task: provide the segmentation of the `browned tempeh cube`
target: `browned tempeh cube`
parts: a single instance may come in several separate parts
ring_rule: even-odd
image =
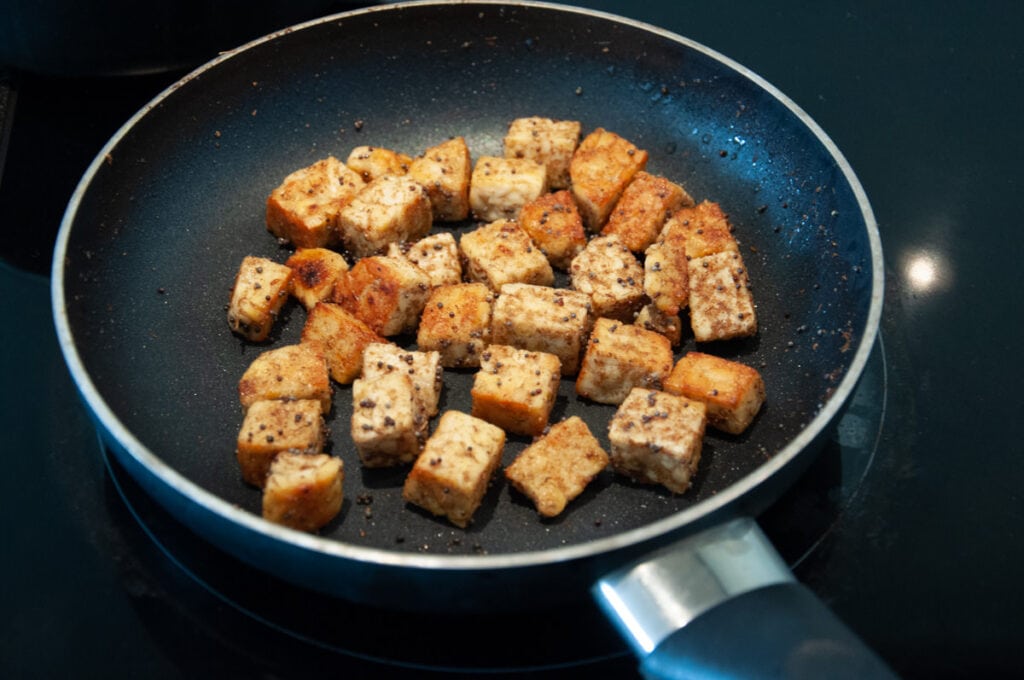
[[[727,251],[738,251],[738,245],[733,234],[733,230],[727,216],[722,210],[719,204],[705,200],[696,205],[680,208],[667,220],[660,236],[661,240],[675,244],[682,242],[685,246],[686,256],[691,259]]]
[[[418,182],[426,188],[432,206],[433,218],[437,221],[458,221],[468,218],[470,206],[469,202],[470,180],[472,169],[470,153],[464,137],[458,136],[428,148],[421,156],[414,158],[409,168],[408,176]]]
[[[254,486],[263,487],[273,459],[283,450],[311,454],[322,453],[325,440],[325,430],[321,402],[315,399],[275,400],[254,402],[247,411],[238,435],[236,445],[236,455],[244,481]]]
[[[648,153],[613,132],[598,128],[586,136],[577,148],[570,162],[570,173],[573,195],[577,202],[585,225],[590,231],[597,232],[602,228],[623,192],[638,172],[646,168]]]
[[[366,146],[358,146],[351,151],[346,161],[347,167],[359,173],[365,182],[369,182],[378,177],[385,175],[393,175],[400,176],[406,174],[412,161],[411,157],[393,150],[380,147]]]
[[[505,345],[492,344],[482,353],[480,370],[476,373],[471,393],[472,397],[472,415],[492,423],[511,433],[535,436],[541,434],[548,424],[548,419],[555,402],[561,375],[559,358],[552,354],[521,349]]]
[[[433,289],[422,313],[417,333],[417,345],[421,351],[439,351],[443,367],[470,367],[479,366],[481,354],[490,341],[492,309],[494,295],[488,287],[481,283],[466,283],[441,286]]]
[[[428,276],[433,287],[443,285],[460,283],[462,279],[462,271],[457,242],[451,232],[440,232],[423,238],[417,241],[390,245],[387,254],[392,257],[401,256],[406,258],[425,272]]]
[[[338,239],[336,228],[339,211],[366,185],[359,173],[349,169],[335,157],[331,156],[290,174],[269,195],[266,206],[266,225],[271,233],[297,247],[320,247],[335,243]]]
[[[345,276],[340,279],[335,287],[332,300],[361,320],[375,332],[386,337],[397,335],[415,330],[421,313],[431,291],[430,280],[426,273],[404,257],[372,256],[360,259]]]
[[[601,403],[616,404],[621,402],[634,387],[661,389],[664,380],[672,370],[673,356],[670,341],[663,335],[640,327],[605,318],[599,318],[595,323],[582,362],[576,384],[576,392],[581,396]]]
[[[246,256],[241,263],[234,282],[228,307],[227,320],[232,331],[251,341],[258,342],[266,340],[281,309],[291,292],[293,271],[288,267],[262,257]]]
[[[282,451],[273,461],[264,488],[262,502],[262,516],[269,521],[303,531],[312,532],[320,529],[339,514],[343,501],[344,466],[340,458],[323,454],[307,454]]]
[[[572,262],[569,270],[572,287],[576,290],[590,295],[594,316],[613,318],[630,323],[644,302],[644,267],[617,235],[594,237]]]
[[[680,186],[663,177],[657,176],[641,171],[625,189],[602,230],[602,234],[618,234],[629,249],[635,253],[641,253],[656,240],[669,216],[684,205],[693,205],[693,198]]]
[[[732,434],[740,434],[751,424],[765,400],[766,394],[764,382],[759,372],[751,366],[738,362],[691,350],[679,360],[664,385],[665,391],[706,403],[708,425]]]
[[[372,343],[386,343],[386,339],[376,333],[363,322],[337,304],[328,302],[320,302],[309,312],[302,333],[302,343],[317,346],[326,358],[331,377],[341,384],[351,383],[360,373],[362,365],[362,356],[366,346]]]
[[[567,270],[573,258],[586,246],[587,240],[581,217],[571,194],[567,189],[551,193],[545,194],[525,205],[519,213],[519,225],[530,237],[535,244],[546,256],[553,266]]]
[[[301,343],[270,349],[262,353],[251,362],[238,383],[239,398],[243,409],[247,409],[255,402],[266,400],[289,399],[315,399],[321,403],[323,414],[330,410],[332,399],[332,389],[326,356],[318,345]]]
[[[335,284],[349,269],[348,263],[340,253],[326,248],[300,248],[286,261],[286,265],[293,270],[292,295],[308,310],[315,306],[318,302],[329,299]]]
[[[462,235],[459,241],[459,248],[465,263],[464,272],[468,280],[484,283],[497,293],[505,283],[526,283],[549,286],[555,281],[553,271],[546,257],[534,244],[527,233],[521,229],[515,221],[501,219],[490,223]]]

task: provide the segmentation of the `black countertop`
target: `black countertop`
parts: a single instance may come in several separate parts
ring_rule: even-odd
[[[1017,676],[1024,668],[1024,590],[1017,581],[1024,570],[1024,448],[1011,431],[1024,399],[1013,386],[1022,375],[1012,351],[1024,341],[1012,297],[1024,284],[1019,263],[1019,207],[1023,64],[1017,37],[1024,24],[1024,11],[1018,3],[951,4],[866,2],[694,3],[577,2],[661,26],[722,52],[769,80],[809,113],[837,143],[862,181],[877,216],[886,257],[887,297],[869,385],[859,394],[871,407],[843,422],[837,440],[868,436],[873,462],[842,487],[842,507],[807,554],[791,549],[796,573],[905,678]],[[99,78],[42,76],[11,69],[1,84],[0,111],[10,128],[0,188],[2,338],[0,412],[5,468],[0,487],[4,505],[4,553],[0,583],[0,673],[7,677],[85,676],[202,677],[245,675],[287,677],[297,670],[329,670],[363,676],[394,670],[316,640],[302,640],[282,629],[278,619],[245,608],[215,584],[233,567],[223,560],[213,573],[195,573],[188,562],[195,545],[160,534],[168,523],[103,455],[63,363],[52,327],[47,276],[53,236],[77,179],[110,134],[180,73]],[[627,674],[633,661],[611,642],[607,651],[551,673]],[[784,507],[763,519],[769,533],[786,534]]]

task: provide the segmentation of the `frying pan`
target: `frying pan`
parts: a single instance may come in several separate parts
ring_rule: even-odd
[[[882,663],[795,582],[752,520],[801,474],[836,420],[863,369],[877,332],[882,298],[882,256],[874,217],[855,174],[827,135],[784,95],[742,66],[692,41],[650,26],[600,13],[540,3],[426,3],[393,5],[336,15],[281,31],[224,54],[171,86],[126,123],[97,156],[70,201],[58,238],[53,264],[53,305],[58,336],[70,371],[107,445],[147,492],[202,537],[251,564],[302,586],[345,599],[410,610],[455,612],[533,607],[594,594],[654,674],[743,659],[786,671],[852,658],[882,673]],[[348,437],[349,388],[336,387],[330,451],[346,461],[346,500],[338,519],[313,536],[270,524],[259,518],[260,493],[242,483],[233,457],[240,420],[236,381],[260,351],[299,340],[303,308],[289,303],[266,344],[248,344],[227,331],[224,308],[238,263],[249,253],[283,261],[290,252],[265,232],[264,199],[286,174],[330,154],[343,157],[355,146],[369,143],[413,154],[454,135],[464,135],[474,156],[499,154],[507,122],[528,114],[581,121],[585,131],[604,126],[650,152],[648,170],[679,182],[697,199],[717,200],[729,213],[754,286],[760,328],[756,338],[704,345],[701,350],[751,363],[764,375],[770,397],[754,425],[740,437],[709,433],[694,487],[680,496],[604,473],[558,519],[542,521],[527,501],[496,479],[469,529],[457,529],[401,502],[402,470],[361,470]],[[607,446],[606,425],[614,408],[578,400],[565,380],[552,418],[580,415]],[[441,408],[468,410],[472,371],[448,370]],[[511,436],[503,456],[506,464],[529,442]]]

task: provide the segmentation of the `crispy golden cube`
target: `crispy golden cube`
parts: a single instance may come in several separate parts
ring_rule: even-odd
[[[636,326],[605,318],[600,318],[596,321],[586,348],[576,383],[576,391],[578,395],[600,403],[619,404],[633,388],[660,389],[673,368],[673,356],[670,341],[661,334]]]
[[[680,346],[682,339],[682,322],[679,315],[668,315],[658,309],[652,303],[642,307],[634,322],[638,326],[665,336],[673,347]]]
[[[413,390],[413,382],[408,374],[396,371],[378,375],[372,378],[359,378],[354,381],[352,387],[353,410],[350,426],[351,436],[363,465],[370,468],[389,467],[412,462],[420,452],[427,430],[428,421],[418,407]]]
[[[553,354],[559,358],[562,375],[574,375],[578,372],[581,352],[592,323],[590,296],[577,291],[527,284],[504,284],[494,304],[491,325],[491,342]]]
[[[283,450],[309,454],[322,453],[325,440],[325,428],[321,402],[314,399],[294,400],[270,400],[254,402],[247,411],[238,435],[236,445],[236,455],[244,481],[256,487],[263,487],[273,459]]]
[[[569,270],[572,288],[591,296],[594,316],[611,318],[631,322],[644,301],[644,267],[616,234],[593,238],[572,262]]]
[[[479,367],[481,353],[490,342],[492,310],[494,295],[486,285],[478,283],[467,283],[441,286],[432,290],[423,311],[417,333],[417,345],[420,351],[439,351],[442,367]]]
[[[535,161],[519,158],[506,158],[485,156],[478,159],[471,176],[470,185],[470,207],[474,218],[485,221],[492,221],[502,219],[516,220],[522,207],[547,192],[548,184],[545,166]]]
[[[581,125],[579,121],[559,121],[542,117],[527,117],[512,120],[503,141],[503,152],[505,157],[533,160],[545,166],[550,188],[561,189],[568,187],[570,183],[569,172],[569,163],[580,141]]]
[[[573,258],[586,246],[587,240],[581,217],[570,192],[565,190],[545,194],[523,206],[518,221],[520,226],[554,266],[564,270],[568,268]]]
[[[686,256],[684,244],[673,239],[658,241],[649,246],[646,251],[644,261],[644,290],[654,307],[662,313],[670,316],[674,316],[689,305],[689,286],[688,271],[689,263]]]
[[[431,203],[434,220],[447,222],[464,220],[468,217],[470,208],[469,197],[472,166],[469,150],[464,137],[458,136],[429,148],[421,156],[414,158],[409,168],[408,176],[426,188]]]
[[[351,151],[346,161],[346,166],[359,174],[366,183],[385,175],[393,175],[398,176],[405,175],[408,171],[412,160],[410,156],[385,148],[369,146],[358,146]]]
[[[580,210],[585,226],[592,232],[600,231],[625,189],[639,172],[646,167],[648,153],[613,132],[598,128],[584,138],[574,153],[570,163],[570,172],[572,191]]]
[[[300,248],[284,263],[293,270],[292,285],[292,294],[308,311],[319,302],[330,299],[335,283],[349,270],[348,263],[340,253],[326,248]]]
[[[250,341],[259,342],[265,340],[269,334],[280,310],[291,292],[293,272],[289,267],[261,257],[246,256],[241,263],[232,288],[227,315],[228,324],[232,331]]]
[[[367,346],[363,354],[362,378],[369,380],[399,371],[412,379],[413,393],[424,423],[438,413],[438,407],[442,388],[443,370],[441,363],[440,353],[436,351],[406,350],[396,345],[375,343]]]
[[[700,343],[755,335],[757,331],[755,309],[747,271],[739,252],[729,250],[690,260],[688,269],[690,318],[695,340]]]
[[[677,210],[685,205],[693,205],[693,200],[683,188],[665,178],[640,171],[625,189],[610,215],[601,233],[606,235],[611,234],[618,234],[628,248],[635,253],[641,253],[657,239],[667,219]]]
[[[525,350],[505,345],[492,344],[482,353],[480,370],[475,375],[472,390],[472,415],[494,424],[511,433],[536,436],[542,433],[547,426],[550,413],[555,403],[561,374],[559,358],[552,354]]]
[[[700,352],[690,351],[679,360],[664,385],[665,391],[706,403],[708,425],[731,434],[740,434],[751,424],[766,399],[765,384],[759,372],[751,366]]]
[[[318,348],[326,358],[331,378],[341,384],[349,384],[360,374],[362,363],[362,356],[366,346],[372,343],[383,343],[388,342],[375,332],[366,324],[339,305],[331,302],[320,302],[309,312],[301,336],[302,344],[308,344]]]
[[[611,465],[619,473],[641,483],[662,485],[674,493],[684,493],[690,486],[700,460],[706,423],[706,406],[701,402],[655,390],[634,388],[620,405],[610,422],[608,431]]]
[[[432,224],[432,208],[426,189],[414,180],[399,176],[384,175],[370,182],[340,210],[338,217],[338,232],[346,248],[357,258],[383,253],[390,244],[421,238],[430,231]]]
[[[431,289],[429,276],[419,268],[406,259],[386,256],[373,256],[360,259],[344,277],[336,283],[332,300],[364,322],[375,332],[386,338],[415,330]]]
[[[548,260],[516,222],[509,220],[497,220],[462,235],[459,241],[459,248],[465,263],[464,272],[469,281],[484,283],[497,293],[505,283],[527,283],[549,286],[554,283],[554,273]]]
[[[273,461],[264,487],[262,501],[262,516],[269,521],[302,531],[311,532],[317,531],[337,516],[343,503],[344,466],[339,458],[323,454],[314,455],[282,451]]]
[[[692,259],[727,251],[738,251],[739,249],[726,214],[722,210],[719,204],[705,200],[695,206],[683,207],[676,211],[666,222],[661,235],[662,240],[685,244],[686,257]]]
[[[330,410],[332,399],[332,387],[326,358],[321,347],[301,343],[278,347],[264,352],[251,362],[239,381],[238,392],[242,407],[247,410],[256,402],[267,400],[299,400],[312,399],[320,402],[324,414]]]
[[[505,476],[514,488],[528,497],[534,504],[539,514],[545,517],[555,517],[564,510],[568,503],[580,495],[586,487],[609,464],[609,456],[579,416],[573,416],[551,426],[549,431],[520,453],[505,470]]]
[[[337,242],[336,226],[339,212],[363,187],[365,183],[359,173],[349,169],[336,158],[332,156],[287,175],[283,182],[270,193],[266,205],[266,222],[268,230],[277,237],[298,247],[321,247]]]
[[[483,498],[492,477],[500,462],[505,442],[505,432],[500,428],[485,421],[457,411],[446,411],[440,418],[437,428],[427,441],[405,482],[403,489],[403,499],[436,515],[444,516],[458,527],[467,527]]]
[[[391,256],[403,256],[424,271],[429,276],[433,288],[442,285],[460,283],[462,279],[462,270],[457,243],[450,232],[439,232],[416,241],[390,245],[387,254]]]

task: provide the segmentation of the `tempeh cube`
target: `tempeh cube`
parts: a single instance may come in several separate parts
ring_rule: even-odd
[[[300,343],[273,348],[263,352],[252,361],[243,374],[238,385],[238,393],[242,407],[247,410],[255,402],[267,400],[294,400],[311,399],[320,401],[323,413],[330,411],[332,399],[332,387],[326,358],[320,346]]]
[[[610,421],[608,431],[611,465],[618,472],[640,483],[660,484],[674,493],[683,493],[689,489],[700,460],[706,423],[706,406],[701,402],[655,390],[636,388],[629,393]]]
[[[684,243],[672,239],[655,242],[647,248],[644,260],[644,290],[654,307],[664,314],[672,316],[676,315],[689,304],[688,260],[686,256]]]
[[[415,330],[431,289],[430,280],[426,273],[406,258],[382,256],[362,257],[336,285],[331,299],[361,320],[375,332],[388,337]]]
[[[433,289],[422,313],[417,333],[417,345],[420,351],[439,351],[440,361],[443,367],[479,367],[481,353],[490,342],[492,310],[494,295],[486,285],[479,283],[465,283],[441,286]]]
[[[395,372],[406,374],[412,380],[413,390],[418,406],[424,417],[424,422],[438,413],[438,408],[442,387],[443,368],[441,364],[440,353],[436,351],[407,350],[392,344],[369,344],[364,351],[363,358],[362,378],[369,380]]]
[[[561,189],[570,186],[569,169],[570,160],[580,141],[581,125],[579,121],[559,121],[542,117],[527,117],[515,119],[511,122],[503,141],[503,150],[506,158],[524,158],[543,164],[546,168],[550,188]]]
[[[564,270],[568,268],[573,258],[586,246],[587,240],[581,217],[570,192],[566,190],[545,194],[525,205],[520,212],[518,221],[520,226],[554,266]]]
[[[652,303],[642,307],[634,322],[638,326],[661,334],[668,338],[673,347],[680,346],[682,339],[682,322],[679,315],[669,315],[656,308]]]
[[[504,284],[494,304],[491,326],[491,342],[553,354],[559,358],[562,375],[575,375],[579,369],[581,351],[592,324],[590,296],[576,291],[526,284]]]
[[[228,324],[232,331],[250,341],[259,342],[266,340],[282,307],[291,293],[293,272],[289,267],[261,257],[246,256],[241,263],[232,288],[227,315]]]
[[[326,358],[331,377],[340,384],[349,384],[360,374],[362,363],[362,356],[366,346],[372,343],[383,343],[388,342],[363,322],[339,305],[329,302],[320,302],[309,312],[301,336],[302,344],[311,344],[319,348]]]
[[[336,225],[340,211],[366,184],[358,173],[348,168],[336,158],[331,156],[288,175],[283,182],[270,193],[266,205],[266,225],[271,233],[297,247],[320,247],[335,243],[337,239]]]
[[[412,161],[410,156],[386,148],[369,146],[358,146],[351,151],[346,161],[346,165],[352,170],[359,173],[366,183],[385,175],[393,175],[400,176],[406,174]]]
[[[418,182],[426,188],[431,203],[434,220],[448,222],[466,219],[469,214],[469,196],[472,167],[470,153],[464,137],[458,136],[429,148],[421,156],[414,158],[409,168],[408,176]]]
[[[358,378],[352,384],[353,413],[351,417],[350,432],[362,464],[366,467],[374,468],[394,466],[412,462],[420,452],[427,430],[428,420],[418,407],[414,394],[412,379],[406,373],[394,371],[371,378]]]
[[[644,267],[617,235],[594,237],[572,262],[569,270],[572,287],[591,296],[594,316],[613,318],[632,323],[634,316],[644,302]]]
[[[541,163],[525,159],[485,156],[478,159],[471,175],[470,194],[470,208],[475,219],[486,221],[492,221],[502,219],[516,219],[524,205],[546,193],[548,189],[546,170]]]
[[[727,251],[739,251],[728,216],[722,210],[719,204],[705,200],[694,206],[684,207],[678,210],[666,221],[660,237],[662,241],[684,244],[686,257],[692,259]]]
[[[349,269],[348,263],[340,253],[326,248],[300,248],[285,262],[293,271],[292,294],[308,311],[319,302],[330,298],[335,284]]]
[[[314,399],[280,400],[255,401],[247,411],[238,435],[236,445],[236,455],[244,481],[256,487],[263,487],[273,459],[283,450],[311,454],[322,453],[325,441],[325,428],[321,402]]]
[[[355,257],[363,257],[383,253],[390,244],[421,238],[430,231],[432,223],[432,208],[426,189],[414,180],[399,176],[384,175],[370,182],[338,213],[338,231],[345,246]]]
[[[741,434],[755,418],[766,398],[765,384],[759,372],[751,366],[738,362],[691,350],[679,360],[664,385],[665,391],[706,403],[708,425],[731,434]]]
[[[600,231],[625,189],[638,173],[646,167],[648,153],[613,132],[598,128],[586,136],[577,148],[570,162],[570,172],[572,191],[581,212],[585,226],[592,232]]]
[[[464,272],[469,281],[484,283],[497,293],[505,283],[527,283],[549,286],[554,283],[554,273],[547,259],[515,221],[507,220],[497,220],[462,235],[459,242],[459,248],[465,263]]]
[[[403,499],[435,515],[444,516],[458,527],[466,528],[482,501],[492,477],[501,459],[506,437],[502,429],[485,421],[457,411],[446,411],[441,417],[436,429],[427,441],[405,482],[403,489]]]
[[[625,189],[610,215],[601,233],[606,234],[618,234],[628,248],[635,253],[641,253],[657,239],[666,221],[676,210],[685,205],[693,205],[693,200],[683,188],[665,178],[640,171]]]
[[[722,252],[690,260],[688,269],[690,318],[695,340],[700,343],[755,335],[757,331],[755,309],[746,269],[739,251],[726,250]]]
[[[563,511],[569,502],[578,497],[586,487],[609,464],[609,456],[581,418],[573,416],[551,426],[549,430],[519,454],[505,470],[505,476],[515,489],[527,496],[534,504],[539,514],[545,517],[555,517]]]
[[[262,516],[269,521],[303,531],[312,532],[319,530],[337,516],[342,506],[343,496],[344,467],[340,458],[323,454],[314,455],[282,451],[273,461],[263,490]]]
[[[559,358],[552,354],[525,350],[505,345],[492,344],[482,353],[480,370],[475,375],[472,390],[472,415],[496,425],[511,433],[534,436],[541,434],[548,424],[549,415],[554,405],[561,374]]]
[[[424,271],[428,276],[433,287],[448,284],[460,283],[462,279],[462,270],[457,243],[450,232],[440,232],[411,243],[391,244],[387,253],[390,256],[403,256]]]
[[[661,334],[636,326],[605,318],[599,318],[595,323],[585,351],[576,384],[576,392],[581,396],[600,403],[619,404],[633,388],[661,389],[664,379],[668,377],[673,367],[673,356],[670,341]]]

